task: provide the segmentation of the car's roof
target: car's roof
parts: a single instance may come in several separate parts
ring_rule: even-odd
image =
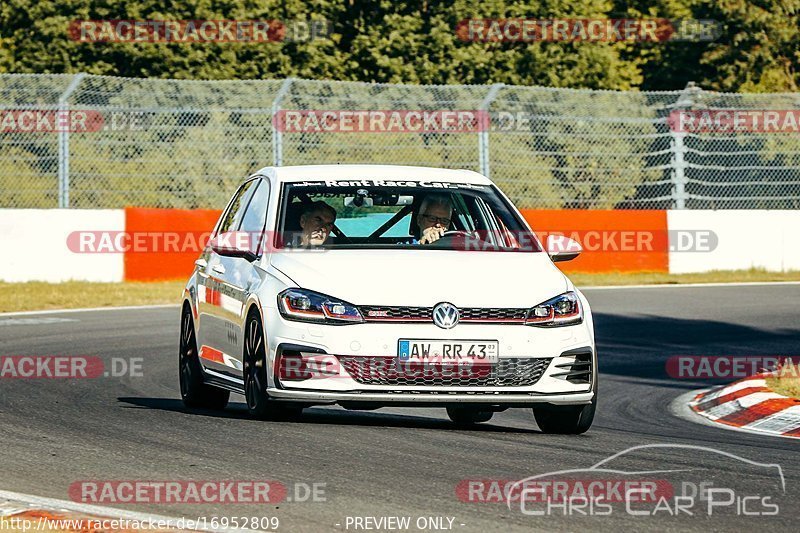
[[[427,167],[392,165],[368,165],[346,164],[344,165],[306,165],[300,166],[266,167],[256,173],[273,177],[279,182],[296,182],[326,180],[359,180],[368,179],[391,180],[438,181],[483,185],[487,185],[492,183],[488,178],[476,172],[462,169],[448,169]]]

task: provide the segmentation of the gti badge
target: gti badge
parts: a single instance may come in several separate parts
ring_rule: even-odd
[[[445,329],[450,329],[458,324],[460,316],[458,309],[452,304],[445,302],[436,305],[433,309],[433,322],[439,327]]]

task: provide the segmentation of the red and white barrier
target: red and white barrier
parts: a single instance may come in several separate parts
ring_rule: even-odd
[[[800,211],[785,210],[781,211],[737,210],[728,211],[660,210],[523,210],[523,214],[542,239],[549,234],[564,234],[580,242],[585,251],[575,260],[558,264],[566,272],[653,272],[686,273],[757,268],[778,272],[800,269]],[[141,281],[183,279],[190,273],[204,243],[186,247],[186,242],[207,237],[220,214],[220,210],[196,210],[128,208],[115,210],[0,209],[0,233],[4,247],[3,260],[0,264],[0,280],[13,282],[82,280],[87,281]],[[167,234],[179,240],[177,247],[158,245],[158,236]],[[140,236],[145,243],[152,236],[156,245],[143,249],[135,245]],[[104,247],[98,251],[98,234],[102,234]]]

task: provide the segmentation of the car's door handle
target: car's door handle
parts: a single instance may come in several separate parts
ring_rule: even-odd
[[[200,268],[203,269],[207,267],[207,261],[203,259],[198,259],[195,261],[195,265]]]
[[[212,267],[212,269],[213,271],[219,274],[225,274],[225,270],[224,266],[220,264],[217,264]]]

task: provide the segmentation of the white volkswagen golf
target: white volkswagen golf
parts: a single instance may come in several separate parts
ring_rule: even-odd
[[[259,417],[290,416],[311,405],[338,404],[348,409],[372,409],[388,406],[440,406],[458,425],[484,422],[506,408],[531,408],[542,432],[582,433],[591,426],[597,402],[597,358],[589,302],[552,263],[576,257],[581,248],[571,240],[549,236],[545,250],[515,207],[489,179],[472,171],[377,165],[266,167],[243,182],[225,209],[185,288],[182,310],[179,364],[182,399],[189,407],[225,408],[231,391],[244,395],[250,412]]]

